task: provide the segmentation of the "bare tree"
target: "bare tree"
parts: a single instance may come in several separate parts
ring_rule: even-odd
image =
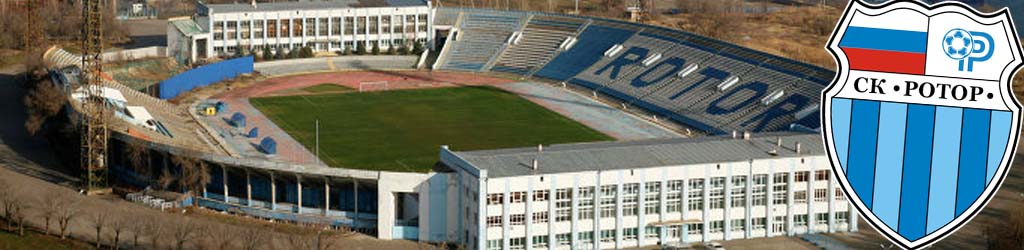
[[[130,221],[134,216],[122,210],[116,212],[117,216],[113,217],[111,221],[109,226],[113,234],[113,239],[111,245],[111,250],[118,250],[120,247],[120,238],[123,232],[128,229],[130,224],[134,224]]]
[[[164,232],[166,229],[164,222],[159,218],[155,216],[152,216],[147,219],[142,221],[145,224],[143,232],[149,237],[150,242],[150,247],[153,249],[158,249],[160,239],[163,237]]]
[[[52,83],[49,79],[45,79],[33,85],[34,86],[24,98],[24,102],[29,117],[25,120],[25,125],[27,132],[31,135],[35,135],[43,125],[47,119],[57,114],[66,101],[58,87]]]
[[[198,190],[202,190],[202,188],[210,182],[211,178],[208,166],[204,161],[200,160],[193,156],[184,154],[173,155],[171,159],[177,166],[181,167],[182,172],[180,177],[178,180],[178,184],[186,189],[190,194],[195,195]]]
[[[146,233],[146,227],[148,219],[144,219],[144,217],[134,217],[135,221],[127,223],[127,231],[131,232],[132,239],[131,248],[129,249],[138,249],[139,238]]]
[[[174,250],[181,250],[185,249],[185,244],[193,240],[196,236],[201,235],[203,228],[197,224],[190,218],[185,218],[179,219],[177,223],[173,228],[172,236],[174,241]]]
[[[5,230],[11,231],[13,221],[12,216],[13,209],[16,204],[15,197],[16,193],[11,189],[14,187],[5,181],[0,181],[0,202],[2,206],[3,210],[3,215],[6,220]]]
[[[246,227],[241,238],[242,242],[240,250],[257,250],[262,248],[268,241],[268,233],[266,230],[256,227]]]
[[[61,239],[65,239],[71,232],[69,227],[71,222],[77,216],[78,210],[79,197],[73,195],[67,192],[59,192],[57,198],[59,203],[57,216],[57,220],[60,231],[60,235]]]
[[[16,195],[14,200],[14,204],[11,208],[10,216],[8,219],[16,222],[19,236],[24,236],[24,227],[27,211],[31,209],[30,204],[24,201],[25,197],[20,195]]]
[[[37,216],[43,220],[43,231],[45,235],[49,235],[51,222],[54,220],[58,213],[60,208],[60,204],[56,190],[52,190],[47,191],[45,195],[37,198],[39,199],[38,204],[41,206],[35,210],[38,212]]]
[[[90,214],[89,220],[96,234],[96,239],[95,244],[97,249],[100,248],[102,241],[102,230],[108,223],[108,211],[98,211]]]
[[[199,241],[200,249],[221,250],[226,250],[234,248],[241,235],[231,227],[221,224],[211,225],[205,229]]]
[[[145,141],[134,139],[128,141],[125,146],[126,146],[126,153],[135,172],[143,176],[150,176],[150,170],[149,166],[150,154],[149,148],[145,145]]]
[[[160,176],[157,180],[157,182],[160,187],[160,188],[165,190],[169,188],[177,179],[174,175],[168,168],[164,168]]]
[[[314,225],[309,225],[295,233],[288,234],[287,241],[291,249],[329,250],[334,248],[340,237],[335,233],[331,232],[327,226],[318,224],[312,224]]]

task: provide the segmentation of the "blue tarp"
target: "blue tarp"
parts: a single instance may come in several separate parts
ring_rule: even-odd
[[[159,97],[162,99],[170,99],[175,97],[182,93],[189,91],[197,87],[201,87],[224,80],[236,77],[242,74],[253,72],[253,56],[249,56],[228,60],[212,64],[201,66],[170,78],[164,81],[159,84]]]
[[[232,115],[231,120],[232,125],[241,128],[246,126],[246,116],[239,112],[237,112]]]
[[[266,137],[261,141],[260,146],[261,150],[262,149],[264,153],[269,154],[276,154],[276,141],[274,140],[270,137]]]
[[[249,131],[248,136],[250,138],[257,138],[259,134],[258,129],[258,127],[254,127]]]

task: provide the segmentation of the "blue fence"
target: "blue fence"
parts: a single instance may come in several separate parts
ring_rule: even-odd
[[[227,79],[234,78],[241,74],[249,73],[253,72],[254,57],[248,56],[202,66],[185,72],[175,76],[160,83],[159,88],[159,95],[161,99],[170,99],[195,88],[204,86]]]

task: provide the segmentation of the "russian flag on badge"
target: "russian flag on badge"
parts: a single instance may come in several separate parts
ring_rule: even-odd
[[[839,45],[849,60],[851,70],[858,70],[879,72],[924,75],[927,56],[928,28],[928,17],[918,12],[904,9],[896,10],[875,16],[871,16],[860,12],[855,13]]]

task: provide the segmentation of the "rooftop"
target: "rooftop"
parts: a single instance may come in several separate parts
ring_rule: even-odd
[[[204,33],[203,29],[200,25],[190,18],[172,18],[167,21],[170,23],[180,32],[186,36],[193,36],[198,34],[202,34]]]
[[[214,13],[233,13],[244,12],[267,11],[315,10],[324,9],[357,8],[384,7],[400,7],[427,6],[426,0],[332,0],[328,1],[309,1],[289,2],[257,3],[255,7],[248,1],[239,1],[239,3],[229,4],[208,4],[204,5]]]
[[[799,155],[821,155],[825,153],[820,135],[815,133],[780,132],[776,133],[755,134],[748,140],[726,136],[645,140],[641,141],[585,143],[544,146],[539,153],[537,147],[457,152],[454,153],[479,169],[487,170],[487,176],[493,178],[542,174],[550,174],[572,172],[645,168],[652,167],[744,161],[748,160],[798,156],[794,149],[797,142],[801,143],[801,151]],[[533,159],[538,159],[538,170],[532,170]],[[782,148],[776,148],[777,139],[782,139]],[[775,149],[775,155],[768,152]]]

